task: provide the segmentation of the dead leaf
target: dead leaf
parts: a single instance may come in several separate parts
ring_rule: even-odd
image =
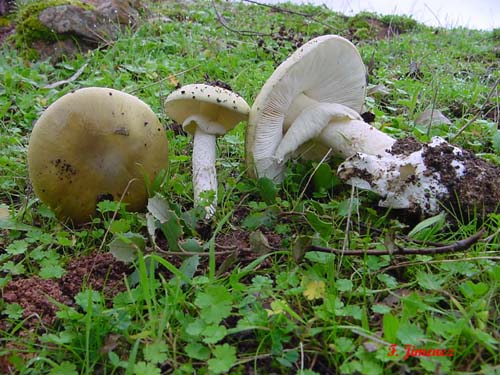
[[[81,67],[69,78],[65,80],[58,81],[44,86],[41,88],[50,89],[55,88],[62,85],[73,82],[74,81],[81,75],[88,64],[86,63]]]
[[[174,87],[178,87],[180,83],[179,82],[175,75],[170,75],[168,78],[168,80]]]
[[[305,289],[303,293],[304,297],[309,300],[324,298],[325,292],[325,283],[322,281],[309,281],[306,285]]]
[[[249,237],[250,247],[251,251],[256,254],[261,255],[267,254],[271,251],[271,247],[268,242],[267,238],[265,236],[260,230],[257,230],[253,232],[252,231]]]
[[[442,112],[436,109],[427,109],[419,115],[415,120],[415,125],[420,126],[432,126],[442,124],[451,124],[451,121],[445,116],[444,116]]]

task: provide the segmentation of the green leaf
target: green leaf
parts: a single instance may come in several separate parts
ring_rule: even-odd
[[[317,214],[310,212],[306,213],[306,218],[309,224],[315,232],[317,232],[321,238],[328,242],[333,232],[334,227],[331,222],[326,222],[320,219]]]
[[[7,219],[4,218],[0,219],[0,229],[12,230],[23,231],[33,231],[38,229],[36,227],[17,222],[12,219]]]
[[[13,276],[24,274],[26,270],[25,266],[21,263],[15,263],[12,261],[7,261],[7,262],[3,264],[0,268],[0,270],[8,273]]]
[[[41,266],[40,270],[39,275],[41,278],[46,279],[59,278],[63,276],[65,272],[65,270],[59,263],[49,259],[44,259],[44,260],[40,262]]]
[[[269,204],[274,204],[276,200],[277,190],[275,183],[270,179],[265,177],[261,178],[257,181],[257,186],[260,196],[265,203]]]
[[[317,167],[313,176],[312,181],[316,191],[328,190],[339,184],[341,180],[337,176],[335,172],[333,172],[329,164],[323,163]]]
[[[134,365],[134,375],[161,375],[161,370],[156,365],[142,361],[138,362]]]
[[[492,139],[492,144],[493,148],[498,155],[500,155],[500,130],[497,130],[493,136]]]
[[[189,323],[186,327],[186,331],[190,336],[197,337],[201,336],[203,330],[207,327],[207,323],[202,319],[197,319]]]
[[[98,209],[101,213],[112,212],[119,210],[120,205],[120,201],[105,200],[104,201],[100,201],[97,205]]]
[[[112,234],[121,233],[125,233],[129,231],[130,229],[130,222],[124,219],[119,219],[114,221],[113,221],[110,226],[110,230]]]
[[[224,338],[227,334],[227,330],[225,326],[214,324],[215,325],[210,325],[205,328],[202,333],[204,337],[203,342],[207,344],[214,344],[218,342]]]
[[[203,252],[204,250],[202,246],[198,240],[193,238],[189,238],[189,239],[182,241],[181,240],[178,244],[181,250],[187,252]]]
[[[53,367],[49,373],[49,375],[78,375],[77,368],[75,364],[68,362],[65,361],[60,364]]]
[[[236,349],[228,344],[227,343],[222,345],[216,345],[212,352],[214,358],[208,359],[208,369],[216,374],[220,374],[229,371],[231,367],[235,365],[236,361]]]
[[[350,338],[342,337],[340,337],[335,340],[335,347],[338,352],[343,353],[348,353],[354,351],[356,347],[353,340]]]
[[[298,375],[320,375],[320,374],[312,370],[308,369],[301,369],[295,374]]]
[[[424,332],[417,326],[407,322],[400,324],[396,337],[404,344],[408,344],[418,346],[422,343],[425,336]]]
[[[206,361],[210,356],[210,352],[209,348],[202,344],[197,342],[193,342],[186,345],[185,349],[186,353],[189,357],[197,360]]]
[[[16,240],[11,243],[5,250],[8,254],[13,255],[18,255],[22,254],[26,252],[28,248],[28,243],[24,240]]]
[[[397,286],[398,284],[397,280],[392,276],[387,274],[378,274],[377,277],[378,280],[382,282],[389,288],[393,288]]]
[[[87,313],[92,307],[102,305],[103,301],[101,294],[99,292],[89,289],[83,291],[78,293],[74,298],[76,303]]]
[[[359,199],[355,198],[351,198],[343,200],[339,204],[337,210],[339,215],[343,217],[347,217],[351,214],[355,213],[358,209],[360,204]]]
[[[338,290],[342,292],[347,292],[352,291],[353,285],[352,281],[348,279],[337,279],[335,283]]]
[[[13,319],[18,319],[22,317],[24,309],[17,303],[9,303],[11,304],[6,304],[4,310],[3,309],[3,314],[8,316],[8,318]]]
[[[118,233],[115,237],[109,244],[109,249],[112,255],[118,260],[127,263],[129,263],[135,260],[137,255],[137,250],[143,251],[146,245],[144,237],[142,235],[135,233],[126,233],[122,234]]]
[[[59,346],[63,346],[69,344],[75,339],[75,335],[72,333],[67,331],[63,331],[56,334],[45,334],[40,337],[41,342],[48,344],[54,344]]]
[[[372,310],[374,313],[381,314],[385,314],[390,313],[391,309],[391,308],[386,305],[382,304],[375,304],[373,305],[372,306]]]
[[[197,254],[193,256],[189,257],[183,261],[179,270],[181,272],[189,279],[192,279],[198,268],[200,262],[200,258]]]
[[[169,218],[167,213],[170,209],[168,202],[164,199],[158,196],[154,196],[148,200],[147,208],[150,213],[161,223],[165,223]]]
[[[396,343],[397,333],[400,325],[399,320],[397,317],[389,313],[390,314],[385,314],[383,317],[383,330],[384,338],[387,342],[392,343]]]
[[[242,225],[245,229],[247,229],[251,231],[255,230],[260,227],[271,227],[275,221],[275,215],[269,211],[262,212],[255,212],[250,214],[243,220]]]
[[[418,224],[409,232],[408,236],[417,239],[424,239],[428,234],[427,229],[431,228],[433,232],[441,229],[445,222],[446,217],[445,213],[441,213],[435,216],[430,217],[422,221]]]
[[[210,324],[211,323],[218,324],[223,319],[230,315],[232,308],[232,298],[230,293],[221,285],[212,285],[207,287],[206,292],[199,293],[194,301],[197,306],[201,308],[200,316],[201,316],[203,320]]]
[[[329,264],[334,261],[335,255],[333,254],[324,252],[316,251],[309,251],[305,254],[304,258],[314,263],[323,264]]]
[[[175,212],[171,210],[168,210],[164,213],[165,217],[165,221],[160,223],[160,228],[165,236],[167,240],[170,251],[179,251],[179,247],[178,240],[182,237],[183,233],[183,228],[179,218]]]
[[[433,290],[437,290],[441,289],[442,284],[446,281],[445,280],[437,275],[432,274],[421,271],[419,271],[416,276],[417,281],[420,286],[426,289]]]
[[[489,289],[489,285],[483,282],[478,282],[477,284],[469,280],[466,281],[461,284],[460,284],[459,288],[463,295],[467,298],[472,299],[476,299],[482,297]]]
[[[143,350],[144,358],[147,361],[152,363],[159,364],[164,363],[168,358],[168,347],[166,343],[161,341],[157,341],[152,343],[145,346]]]

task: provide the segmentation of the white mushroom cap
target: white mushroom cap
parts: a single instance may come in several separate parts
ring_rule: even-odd
[[[157,117],[148,105],[136,97],[114,89],[98,87],[90,87],[77,90],[61,97],[49,106],[35,124],[29,141],[28,152],[28,171],[35,193],[44,202],[62,219],[70,218],[75,224],[87,221],[96,213],[96,204],[103,199],[122,200],[130,211],[138,211],[145,208],[148,196],[146,180],[151,183],[159,172],[168,167],[168,144],[164,130]]]
[[[250,108],[244,99],[237,94],[231,91],[220,87],[203,84],[190,84],[184,86],[169,94],[164,103],[165,110],[173,120],[183,125],[183,129],[193,135],[197,126],[194,122],[199,115],[209,119],[212,126],[198,124],[198,126],[203,126],[202,130],[209,134],[222,135],[230,130],[240,122],[247,119]]]
[[[246,159],[250,174],[255,177],[267,176],[274,179],[282,173],[283,166],[270,165],[269,160],[273,157],[276,150],[289,126],[305,108],[322,103],[333,103],[342,105],[360,113],[365,98],[366,84],[366,70],[362,60],[355,46],[347,40],[341,37],[333,35],[325,35],[314,39],[303,45],[278,67],[265,84],[256,99],[252,108],[247,129],[246,144]]]

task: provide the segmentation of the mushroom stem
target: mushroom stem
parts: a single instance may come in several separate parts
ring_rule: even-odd
[[[470,152],[452,145],[440,137],[433,137],[430,143],[423,144],[411,138],[398,140],[387,155],[380,157],[359,153],[352,156],[339,166],[338,175],[345,182],[361,189],[369,190],[381,196],[380,206],[406,210],[425,216],[435,215],[445,209],[458,214],[462,219],[470,215],[476,219],[492,212],[498,212],[500,199],[500,167],[487,162]]]
[[[315,103],[302,110],[290,126],[277,148],[274,156],[278,165],[286,162],[291,155],[308,141],[314,140],[321,145],[332,149],[334,153],[344,157],[348,157],[358,152],[380,155],[386,153],[386,149],[391,147],[395,140],[389,136],[363,121],[358,113],[350,108],[336,103]]]
[[[207,219],[211,218],[215,213],[217,202],[217,181],[215,164],[216,144],[216,136],[205,132],[198,127],[197,127],[194,134],[192,160],[193,183],[194,199],[195,204],[205,203],[203,201],[202,193],[206,191],[214,191],[214,197],[212,201],[209,205],[205,205],[206,215]]]
[[[374,155],[383,155],[387,154],[387,150],[391,148],[395,141],[393,138],[367,123],[359,120],[354,120],[345,119],[336,121],[329,123],[319,136],[319,141],[325,146],[334,150],[335,153],[345,158],[349,157],[360,151],[367,154]]]

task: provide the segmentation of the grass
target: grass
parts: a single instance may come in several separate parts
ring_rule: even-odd
[[[126,32],[107,47],[55,62],[25,60],[19,52],[4,44],[0,61],[0,230],[0,286],[4,292],[12,280],[36,277],[60,283],[72,258],[93,254],[95,250],[110,251],[118,258],[132,260],[132,273],[112,300],[85,283],[70,305],[52,301],[60,308],[54,324],[44,324],[41,316],[28,316],[20,304],[0,300],[1,325],[0,368],[20,374],[282,374],[391,373],[484,374],[500,373],[498,348],[500,337],[500,267],[498,263],[500,214],[466,220],[457,215],[454,223],[437,218],[419,223],[376,207],[377,197],[340,185],[334,175],[335,163],[290,162],[286,181],[280,186],[247,178],[244,163],[244,123],[218,140],[219,209],[211,225],[202,221],[200,211],[193,208],[190,167],[191,138],[181,133],[163,111],[162,101],[177,85],[218,80],[228,84],[251,104],[271,72],[302,42],[329,32],[353,38],[369,70],[369,85],[385,85],[388,95],[367,97],[366,108],[377,116],[375,125],[397,137],[412,135],[425,142],[434,134],[453,139],[461,127],[471,122],[454,142],[500,165],[499,107],[498,30],[483,32],[464,29],[432,29],[399,17],[378,18],[403,33],[379,39],[373,22],[346,19],[322,7],[286,5],[289,13],[255,5],[214,2],[227,27],[223,27],[211,2],[167,2],[149,4],[150,14],[163,17]],[[147,213],[129,213],[117,202],[100,202],[99,215],[88,225],[76,228],[60,223],[29,189],[25,153],[32,125],[48,105],[71,90],[90,86],[108,86],[136,95],[150,105],[165,126],[170,148],[170,164],[166,179],[155,184]],[[477,232],[484,227],[485,237],[465,254],[345,257],[311,251],[303,254],[304,243],[350,249],[384,249],[391,237],[415,247],[431,242],[453,242]],[[441,110],[453,124],[428,128],[413,125],[419,114],[429,107]],[[88,64],[77,80],[52,89],[43,86],[71,77],[83,64]],[[429,356],[416,356],[417,350],[445,350]],[[30,319],[40,323],[25,329]],[[175,255],[183,250],[191,256]]]

